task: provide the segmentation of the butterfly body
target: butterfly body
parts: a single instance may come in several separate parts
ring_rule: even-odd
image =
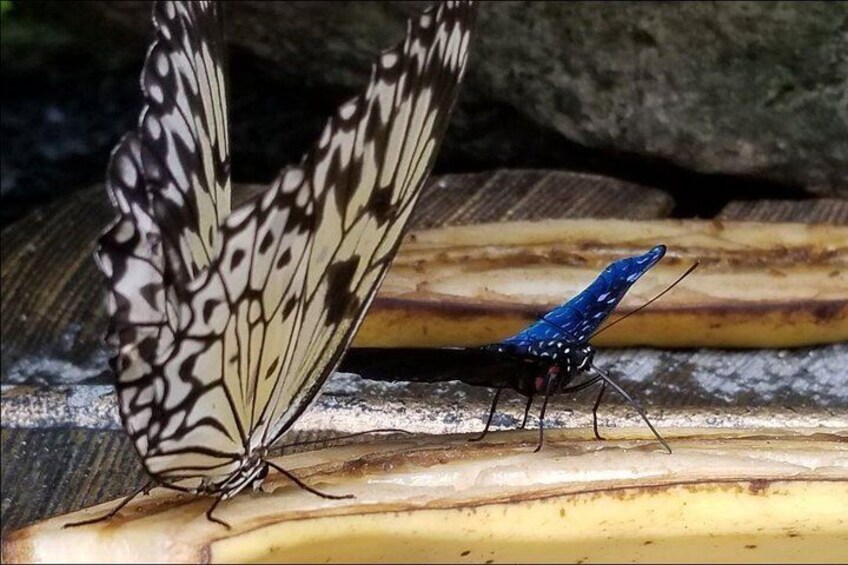
[[[539,396],[544,397],[541,420],[549,398],[553,395],[578,391],[600,381],[602,387],[596,409],[607,383],[629,398],[619,386],[593,364],[596,351],[589,341],[619,303],[633,284],[664,256],[667,247],[659,245],[643,254],[618,260],[607,266],[589,286],[571,299],[540,317],[536,322],[514,335],[499,342],[475,348],[447,348],[435,349],[413,348],[385,349],[366,348],[349,350],[339,370],[360,374],[365,378],[376,380],[434,382],[457,380],[472,385],[497,389],[485,430],[490,424],[502,389],[512,389],[528,398],[525,421],[533,399]],[[583,382],[574,383],[580,376],[588,376]]]
[[[595,356],[595,348],[587,344],[573,344],[565,341],[549,340],[523,351],[508,343],[499,343],[483,346],[479,349],[522,363],[526,366],[527,371],[516,371],[513,379],[504,386],[529,397],[543,394],[547,391],[554,393],[560,392],[582,372],[587,370]]]
[[[265,461],[266,452],[258,450],[246,455],[239,463],[239,467],[231,474],[204,480],[201,485],[193,490],[193,494],[220,495],[222,500],[229,499],[248,487],[252,487],[253,491],[259,488],[269,473],[269,466]]]
[[[596,350],[587,342],[608,317],[634,283],[663,257],[666,251],[665,245],[658,245],[644,254],[618,260],[606,267],[588,287],[563,304],[547,313],[536,322],[518,333],[497,343],[481,346],[483,350],[492,351],[505,356],[537,360],[544,375],[533,375],[530,382],[522,382],[510,387],[527,396],[546,393],[544,391],[560,392],[570,384],[576,376],[590,369]]]
[[[549,380],[554,379],[551,391],[560,391],[576,375],[589,369],[595,356],[595,349],[588,341],[621,300],[632,285],[664,256],[666,248],[660,245],[641,255],[621,259],[608,265],[589,286],[563,304],[549,311],[528,327],[502,341],[473,348],[351,348],[339,368],[378,380],[388,380],[394,376],[399,380],[431,381],[460,380],[476,386],[507,387],[526,395],[544,392]],[[544,386],[539,386],[539,378],[544,379]]]

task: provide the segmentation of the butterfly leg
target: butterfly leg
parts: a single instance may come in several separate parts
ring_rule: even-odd
[[[224,498],[220,496],[215,499],[215,500],[211,506],[206,513],[206,518],[210,521],[216,523],[225,527],[226,529],[230,530],[231,528],[230,524],[220,519],[213,516],[214,511]]]
[[[111,519],[113,517],[132,500],[142,493],[147,494],[151,488],[155,486],[155,481],[149,481],[136,490],[122,501],[112,510],[101,517],[65,524],[61,527],[66,528],[75,527],[92,524]]]
[[[486,436],[488,432],[502,391],[504,387],[499,387],[501,388],[497,388],[492,402],[487,421],[483,431],[478,437],[471,438],[467,441],[471,442],[476,442],[482,440]]]
[[[553,379],[549,379],[545,388],[545,394],[539,418],[539,437],[537,445],[533,452],[536,453],[540,451],[544,444],[544,422],[547,405],[552,393],[555,380]]]
[[[519,429],[525,429],[529,414],[531,408],[533,403],[534,397],[533,395],[529,395],[526,403],[525,408],[523,419]]]
[[[339,495],[335,495],[323,492],[308,485],[291,473],[271,461],[265,460],[265,463],[287,478],[299,487],[313,494],[322,498],[335,500],[342,499],[349,499],[354,498],[354,494]]]
[[[567,393],[578,392],[598,382],[601,382],[601,389],[593,408],[593,428],[594,434],[597,440],[603,440],[598,431],[597,412],[605,392],[606,382],[602,376],[595,376],[584,382],[575,385],[564,387],[560,392]]]
[[[606,387],[606,381],[601,381],[600,391],[593,407],[592,413],[593,415],[593,429],[594,435],[597,440],[605,440],[599,433],[598,428],[598,421],[597,412],[601,403]]]
[[[542,448],[544,444],[544,421],[546,409],[549,399],[549,395],[545,394],[539,418],[539,436],[537,445],[533,452],[535,453],[539,452]]]
[[[608,384],[615,390],[624,397],[627,401],[637,412],[657,439],[671,455],[672,451],[667,441],[662,437],[649,420],[643,408],[617,383],[613,380],[607,372],[602,371],[596,367],[592,366],[591,370],[602,379],[604,383]]]

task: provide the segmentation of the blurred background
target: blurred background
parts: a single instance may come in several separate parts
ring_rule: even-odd
[[[593,172],[661,189],[674,196],[673,217],[712,217],[730,200],[776,198],[784,200],[848,196],[848,4],[841,2],[703,2],[693,3],[497,2],[482,7],[468,77],[435,173],[478,171],[496,168],[551,168]],[[148,2],[24,2],[2,0],[2,152],[0,156],[1,220],[5,226],[33,207],[102,181],[108,153],[119,137],[135,123],[141,103],[137,79],[152,30]],[[372,56],[401,37],[405,20],[427,2],[299,2],[271,3],[244,1],[227,6],[227,34],[230,52],[234,181],[242,183],[268,182],[283,164],[298,160],[330,111],[367,81]]]

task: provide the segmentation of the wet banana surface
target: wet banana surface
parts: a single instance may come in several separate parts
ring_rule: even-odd
[[[113,507],[115,502],[52,519],[6,537],[3,548],[5,562],[190,561],[215,562],[443,562],[447,561],[494,562],[724,561],[747,562],[837,562],[848,548],[848,524],[843,511],[848,498],[848,428],[819,431],[808,429],[709,430],[682,427],[667,434],[675,453],[667,455],[652,438],[633,427],[615,430],[602,443],[582,431],[552,431],[544,450],[534,454],[535,436],[532,432],[497,433],[477,444],[458,436],[383,439],[285,456],[274,461],[326,492],[353,494],[346,500],[326,500],[301,490],[272,474],[261,490],[223,503],[218,517],[232,526],[229,530],[205,519],[209,500],[157,490],[128,504],[110,521],[64,530],[64,523],[100,515]]]

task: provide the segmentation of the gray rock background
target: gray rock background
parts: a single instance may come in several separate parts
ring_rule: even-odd
[[[435,171],[459,172],[502,168],[556,168],[594,172],[666,190],[676,198],[675,217],[711,217],[730,200],[766,198],[795,198],[813,195],[848,196],[848,2],[483,2],[469,74]],[[151,34],[148,1],[13,1],[2,22],[2,131],[0,224],[13,220],[34,204],[101,180],[110,148],[136,118],[140,102],[136,78]],[[239,2],[227,4],[233,118],[234,176],[238,182],[267,182],[281,165],[298,159],[331,111],[366,81],[373,55],[400,39],[405,20],[428,2]]]
[[[811,190],[826,192],[848,185],[848,3],[695,2],[685,3],[630,2],[609,4],[585,3],[526,4],[514,3],[489,7],[483,20],[475,65],[477,84],[541,123],[550,124],[566,137],[588,146],[660,157],[700,172],[758,176],[802,185]]]
[[[848,2],[488,2],[481,4],[479,27],[465,100],[507,104],[539,126],[551,128],[570,141],[594,149],[658,158],[697,172],[751,176],[801,186],[813,192],[848,194]],[[397,39],[404,19],[425,3],[377,2],[246,2],[229,5],[229,41],[273,63],[278,71],[311,83],[353,86],[364,83],[374,52]],[[146,30],[147,6],[95,2],[89,7],[93,14],[133,30]]]

